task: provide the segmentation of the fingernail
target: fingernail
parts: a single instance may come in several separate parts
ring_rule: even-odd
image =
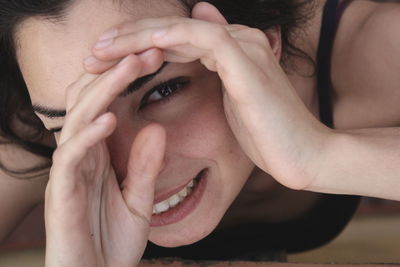
[[[99,41],[113,38],[117,36],[118,35],[118,31],[115,27],[114,29],[111,29],[105,32],[100,36]]]
[[[84,64],[88,66],[93,64],[97,62],[98,62],[97,58],[93,56],[90,56],[84,59]]]
[[[99,124],[99,125],[103,124],[108,120],[107,115],[108,114],[103,114],[97,118],[94,122],[95,124]]]
[[[109,46],[113,43],[114,39],[115,38],[109,38],[111,39],[107,39],[99,41],[95,44],[94,48],[97,49],[101,49],[105,48]]]

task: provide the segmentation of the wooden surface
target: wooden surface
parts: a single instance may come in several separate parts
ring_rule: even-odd
[[[160,260],[158,261],[152,261],[142,262],[139,267],[189,267],[268,267],[272,266],[283,267],[309,267],[307,266],[316,267],[350,267],[354,266],[359,267],[388,267],[388,265],[380,264],[359,264],[355,265],[351,264],[316,264],[286,263],[250,262],[196,262],[172,260]],[[44,249],[37,249],[35,250],[30,250],[8,253],[9,254],[0,253],[0,267],[44,267]],[[389,265],[392,266],[400,266],[400,265]]]
[[[363,206],[354,220],[349,224],[341,235],[327,246],[308,252],[299,254],[289,255],[289,263],[268,263],[264,262],[256,263],[234,262],[194,262],[170,260],[147,262],[141,263],[140,267],[174,266],[181,267],[209,267],[238,266],[248,267],[259,266],[305,267],[308,266],[316,267],[323,266],[367,266],[371,267],[378,266],[388,266],[388,265],[366,264],[369,263],[391,263],[389,266],[400,266],[400,246],[400,207],[399,203],[390,203],[377,201],[378,202]],[[44,248],[16,250],[15,248],[0,252],[0,267],[44,267]],[[320,264],[310,264],[311,262]]]
[[[362,266],[373,267],[377,267],[381,266],[383,267],[387,267],[387,265],[381,264],[356,265],[350,264],[341,264],[337,265],[327,264],[307,264],[285,263],[273,263],[259,262],[255,263],[249,262],[220,262],[216,263],[212,262],[194,263],[187,262],[183,263],[178,261],[164,262],[158,262],[156,261],[151,263],[144,263],[138,266],[141,267],[163,267],[167,266],[180,267],[226,267],[230,266],[237,267],[268,267],[272,266],[285,267],[309,267],[307,266],[316,267],[348,267],[356,266],[360,267]]]
[[[400,263],[400,212],[399,215],[395,214],[390,214],[377,216],[367,215],[359,216],[352,221],[338,237],[332,242],[324,247],[300,254],[289,255],[289,262],[307,262],[328,263],[332,262],[339,263]]]

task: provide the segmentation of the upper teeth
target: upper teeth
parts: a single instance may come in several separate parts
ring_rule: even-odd
[[[177,193],[173,195],[167,199],[161,202],[154,205],[153,206],[153,214],[158,214],[166,211],[173,207],[174,207],[184,200],[192,191],[192,189],[195,185],[195,181],[193,179],[187,186]]]

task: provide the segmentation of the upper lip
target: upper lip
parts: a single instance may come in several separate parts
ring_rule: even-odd
[[[167,199],[173,195],[179,192],[184,188],[193,180],[197,177],[197,175],[188,180],[183,184],[173,189],[169,189],[164,191],[160,193],[157,193],[155,194],[154,203],[155,204],[159,203]]]

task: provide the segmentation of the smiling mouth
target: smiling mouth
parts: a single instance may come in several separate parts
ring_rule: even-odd
[[[167,199],[153,205],[153,214],[151,222],[151,226],[160,226],[174,223],[181,220],[194,210],[198,203],[199,203],[205,189],[208,173],[208,169],[204,169],[198,173],[196,177],[192,180],[182,189],[177,193],[171,196]]]

